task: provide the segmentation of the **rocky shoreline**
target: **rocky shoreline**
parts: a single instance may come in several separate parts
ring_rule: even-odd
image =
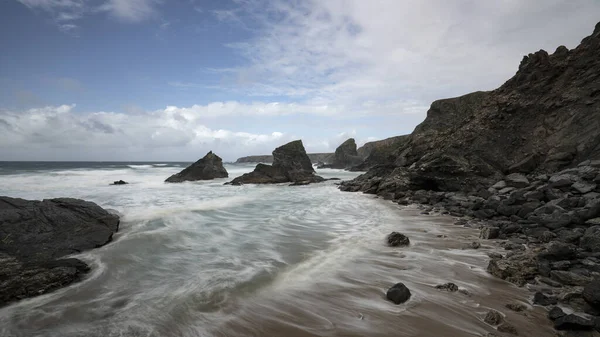
[[[481,239],[497,241],[506,254],[491,254],[487,269],[490,274],[520,286],[526,286],[534,292],[532,304],[546,307],[556,330],[567,331],[568,336],[592,336],[595,330],[600,332],[600,188],[600,68],[600,22],[591,35],[583,39],[577,48],[569,50],[562,45],[551,55],[542,50],[524,57],[515,76],[499,88],[489,92],[477,92],[460,97],[436,101],[432,104],[425,121],[412,132],[381,149],[378,157],[370,156],[362,165],[368,172],[339,186],[342,191],[376,194],[401,205],[420,204],[426,214],[433,212],[457,217],[456,225],[481,228]]]

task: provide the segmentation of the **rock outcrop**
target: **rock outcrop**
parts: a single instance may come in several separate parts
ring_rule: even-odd
[[[326,168],[345,169],[350,168],[361,163],[364,160],[357,154],[357,146],[355,141],[353,138],[349,138],[336,148],[331,164],[325,164],[318,167],[321,168]]]
[[[222,159],[211,151],[206,156],[186,168],[180,172],[171,176],[165,180],[165,182],[176,183],[187,181],[210,180],[217,178],[228,178],[228,173],[223,165]]]
[[[476,92],[456,98],[446,99],[433,102],[425,120],[384,160],[380,160],[377,174],[358,177],[351,185],[359,184],[358,190],[374,188],[380,192],[408,190],[473,191],[494,181],[508,173],[548,173],[575,165],[583,160],[600,159],[600,60],[597,56],[600,51],[600,34],[598,26],[592,35],[584,39],[577,48],[570,50],[561,46],[551,55],[542,50],[524,57],[515,76],[497,89],[489,92]]]
[[[113,234],[118,230],[119,217],[106,211],[94,203],[76,199],[64,198],[35,201],[6,197],[0,197],[0,306],[22,299],[46,293],[80,280],[90,269],[85,262],[72,258],[61,258],[68,255],[99,247],[111,241]]]
[[[408,135],[392,137],[378,141],[369,142],[365,144],[357,150],[358,155],[363,158],[362,162],[350,168],[349,171],[366,171],[376,166],[388,164],[392,166],[396,159],[395,154],[397,149],[401,147],[407,139]]]
[[[311,162],[307,155],[301,140],[296,140],[279,147],[273,151],[274,160],[273,165],[259,164],[255,167],[254,171],[245,174],[232,180],[229,184],[233,185],[246,184],[262,184],[283,183],[290,182],[298,185],[325,181],[322,177],[316,175]]]

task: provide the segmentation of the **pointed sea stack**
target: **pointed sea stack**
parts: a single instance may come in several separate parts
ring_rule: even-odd
[[[165,182],[176,183],[187,181],[210,180],[217,178],[227,178],[228,174],[226,170],[223,166],[222,159],[211,151],[206,156],[186,168],[180,172],[169,177]]]
[[[273,151],[273,165],[258,164],[253,171],[236,178],[228,184],[237,185],[249,183],[256,184],[285,183],[287,182],[298,183],[306,183],[321,182],[325,180],[321,177],[316,175],[311,162],[305,150],[301,140],[296,140],[279,147]]]

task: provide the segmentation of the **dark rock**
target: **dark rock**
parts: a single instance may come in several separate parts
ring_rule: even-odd
[[[575,258],[576,254],[576,250],[574,246],[570,244],[559,242],[554,242],[549,245],[547,249],[539,254],[539,258],[554,261],[558,261],[567,260]]]
[[[397,283],[388,290],[386,294],[386,298],[391,301],[395,304],[397,305],[406,302],[411,296],[410,290],[402,283]]]
[[[533,171],[537,167],[538,163],[538,157],[534,155],[530,155],[519,162],[512,165],[508,168],[508,171],[512,173],[529,173]]]
[[[458,286],[456,284],[452,283],[445,283],[447,284],[437,285],[435,288],[439,290],[443,290],[451,292],[455,292],[459,290]]]
[[[505,179],[506,182],[509,187],[521,188],[526,187],[530,184],[529,180],[522,174],[518,173],[513,173],[506,176]]]
[[[538,262],[534,255],[524,252],[517,252],[511,256],[501,259],[491,259],[486,270],[491,274],[499,278],[504,279],[512,283],[522,286],[529,281],[534,279],[539,272],[538,267]]]
[[[49,292],[81,279],[90,268],[83,262],[76,259],[58,259],[67,255],[99,247],[111,241],[114,233],[118,230],[119,218],[91,202],[67,198],[49,199],[41,201],[30,201],[16,198],[0,197],[0,238],[3,238],[0,247],[0,306],[21,299]]]
[[[330,165],[323,166],[327,168],[331,168],[344,169],[349,168],[359,164],[363,161],[362,157],[358,155],[356,141],[352,138],[350,138],[344,142],[336,148],[335,153],[333,159],[333,163]]]
[[[480,235],[479,237],[483,239],[497,239],[500,233],[500,229],[497,227],[483,227],[481,230]]]
[[[469,246],[469,248],[475,249],[479,249],[481,246],[482,245],[478,242],[472,242]]]
[[[548,296],[540,292],[536,292],[534,295],[533,302],[534,304],[543,306],[554,305],[558,303],[558,299],[556,297],[552,296]]]
[[[558,282],[546,277],[540,277],[539,280],[540,283],[546,284],[552,287],[556,287],[558,288],[562,287],[562,283]]]
[[[595,190],[597,186],[598,185],[594,183],[590,183],[579,181],[580,182],[575,182],[571,187],[572,189],[581,194],[585,194],[591,192]]]
[[[497,327],[499,332],[501,332],[514,335],[518,335],[518,332],[516,328],[512,325],[508,323],[504,323]]]
[[[582,286],[588,284],[591,280],[591,278],[575,273],[568,271],[556,270],[552,270],[550,274],[551,278],[554,280],[566,285],[578,286]]]
[[[569,314],[559,318],[554,321],[554,325],[555,329],[560,330],[590,330],[594,328],[594,323],[592,320],[578,316],[573,314]]]
[[[555,306],[548,312],[548,318],[553,321],[566,315],[563,310],[559,307]]]
[[[580,240],[580,247],[585,250],[591,252],[595,253],[600,252],[600,226],[594,226],[587,229],[583,235]]]
[[[484,322],[490,325],[496,326],[504,322],[504,318],[502,314],[499,312],[495,310],[489,310],[484,319]]]
[[[387,237],[387,242],[389,246],[395,247],[402,246],[406,246],[410,244],[410,241],[408,237],[403,234],[396,232],[391,232]]]
[[[521,312],[527,309],[527,306],[524,305],[520,303],[508,303],[510,304],[506,304],[506,308],[516,312]]]
[[[307,155],[301,140],[297,140],[278,147],[273,152],[273,165],[259,164],[255,167],[254,171],[245,174],[232,180],[230,184],[234,185],[238,183],[250,184],[262,184],[306,182],[312,183],[319,182],[324,182],[323,178],[314,174],[315,172],[311,162]]]
[[[128,183],[122,180],[117,180],[119,181],[115,181],[110,185],[123,185],[128,184]]]
[[[178,173],[171,176],[165,180],[165,182],[176,183],[187,181],[210,180],[217,178],[227,178],[228,174],[222,163],[222,159],[211,151],[199,160]]]
[[[600,309],[600,279],[594,279],[594,280],[585,285],[582,295],[583,299],[591,306],[595,308]]]
[[[492,186],[492,188],[499,190],[501,190],[507,187],[507,185],[506,181],[502,180],[500,181],[499,181]]]

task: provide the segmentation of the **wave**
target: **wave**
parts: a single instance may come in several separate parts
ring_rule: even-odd
[[[149,164],[143,165],[130,165],[132,164],[128,165],[127,166],[133,169],[138,169],[151,168],[154,166],[152,165],[147,165]]]
[[[248,195],[244,196],[220,197],[203,201],[189,202],[183,205],[179,204],[174,207],[165,207],[165,205],[146,207],[134,210],[125,211],[122,219],[129,222],[138,221],[151,220],[181,213],[214,210],[235,207],[257,200],[257,195]]]

